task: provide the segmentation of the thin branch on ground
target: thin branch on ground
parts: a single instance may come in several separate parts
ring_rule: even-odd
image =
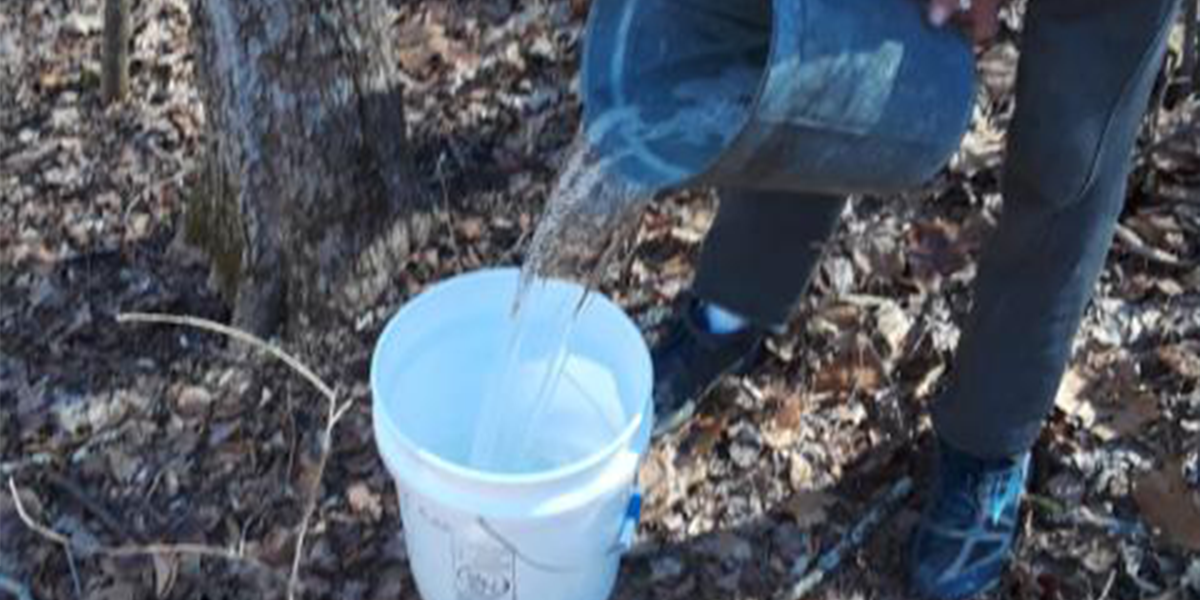
[[[336,393],[307,367],[297,359],[277,346],[241,330],[210,320],[194,317],[155,313],[130,312],[117,314],[116,321],[120,323],[132,322],[179,325],[206,330],[224,335],[250,345],[279,359],[314,386],[332,405],[337,406]]]
[[[1126,248],[1132,253],[1153,262],[1173,267],[1180,267],[1182,263],[1181,259],[1173,254],[1158,248],[1151,246],[1142,240],[1140,236],[1128,227],[1118,224],[1115,231],[1116,237],[1125,244]]]
[[[8,482],[13,501],[19,517],[26,526],[39,535],[60,545],[66,556],[77,596],[82,597],[82,585],[72,550],[72,543],[69,538],[33,520],[26,511],[19,494],[13,477],[9,476]]]
[[[32,594],[27,586],[1,573],[0,574],[0,589],[10,595],[14,596],[19,600],[33,600]]]
[[[19,518],[27,528],[40,536],[61,546],[71,560],[75,550],[84,555],[101,555],[113,557],[134,557],[164,555],[193,555],[218,558],[246,564],[269,573],[279,579],[283,579],[277,570],[258,559],[241,554],[229,549],[192,543],[170,544],[156,543],[140,545],[130,545],[117,547],[84,545],[74,543],[66,536],[34,520],[27,512],[22,502],[14,479],[10,477],[8,481],[10,490]]]
[[[778,598],[786,600],[797,600],[805,596],[837,569],[849,554],[864,543],[884,520],[899,507],[912,491],[914,485],[910,477],[904,477],[894,484],[855,525],[852,529],[831,548],[822,554],[815,566],[803,576]]]
[[[299,360],[275,345],[244,331],[202,318],[155,313],[122,313],[117,316],[117,322],[133,322],[170,324],[193,327],[221,334],[248,344],[277,358],[314,386],[329,401],[328,416],[321,443],[321,454],[312,486],[308,491],[302,517],[299,525],[292,566],[287,585],[287,596],[289,600],[295,600],[298,589],[300,568],[303,558],[303,548],[319,498],[322,480],[332,451],[333,432],[337,424],[352,406],[352,400],[339,405],[336,393],[310,369]]]

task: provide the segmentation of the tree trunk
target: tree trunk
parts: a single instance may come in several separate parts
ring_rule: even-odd
[[[104,19],[101,93],[105,105],[125,99],[129,88],[129,48],[131,33],[130,0],[105,0],[104,9]]]
[[[219,284],[234,297],[234,325],[259,334],[272,333],[281,322],[291,325],[320,318],[324,309],[368,303],[381,282],[362,282],[364,268],[377,270],[408,248],[407,229],[385,231],[401,212],[423,203],[410,166],[396,65],[386,34],[388,24],[384,0],[192,0],[198,65],[210,132],[208,155],[201,182],[189,199],[184,237],[209,252]]]

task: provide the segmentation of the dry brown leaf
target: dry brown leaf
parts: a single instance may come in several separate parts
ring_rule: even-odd
[[[876,325],[886,342],[893,356],[902,351],[904,343],[913,325],[913,321],[896,302],[887,301],[878,308],[875,315]]]
[[[800,489],[807,485],[811,485],[815,476],[815,471],[814,467],[810,461],[802,455],[797,453],[790,456],[788,474],[789,482],[794,489]]]
[[[799,394],[793,394],[784,398],[779,407],[762,431],[763,438],[767,445],[777,450],[791,447],[797,439],[799,434],[798,430],[804,410],[804,398]]]
[[[1108,370],[1102,374],[1096,374],[1084,367],[1075,366],[1068,370],[1064,375],[1055,401],[1056,407],[1068,416],[1077,419],[1081,427],[1089,430],[1103,441],[1110,441],[1139,432],[1142,428],[1156,420],[1160,415],[1157,399],[1153,394],[1141,388],[1135,377],[1118,368]]]
[[[688,455],[693,458],[702,459],[709,456],[724,433],[729,419],[729,412],[723,412],[713,417],[701,416],[696,419],[692,428],[693,434],[690,440]]]
[[[1092,428],[1094,433],[1101,439],[1105,441],[1111,441],[1127,435],[1135,434],[1158,418],[1160,414],[1156,397],[1152,394],[1143,390],[1139,390],[1123,400],[1118,402],[1108,410],[1104,410],[1101,417],[1102,422],[1098,423]]]
[[[881,389],[886,375],[883,361],[868,340],[858,335],[839,343],[839,349],[833,358],[816,372],[813,379],[813,391],[817,394],[845,394],[857,390],[871,392]]]
[[[1200,507],[1183,477],[1182,459],[1169,459],[1160,469],[1143,475],[1136,483],[1133,495],[1145,519],[1164,540],[1193,552],[1200,552]]]
[[[382,515],[382,507],[380,496],[372,491],[366,483],[362,482],[358,482],[350,486],[347,492],[347,499],[351,508],[355,513],[368,514],[371,518],[376,519]]]
[[[913,392],[914,399],[923,399],[930,396],[946,371],[947,367],[945,363],[939,363],[925,373],[914,387]]]
[[[469,217],[457,221],[457,229],[459,233],[465,239],[469,241],[475,241],[481,238],[485,230],[484,220],[479,217]]]
[[[819,491],[803,491],[796,494],[783,505],[785,509],[799,527],[803,529],[811,528],[824,522],[827,517],[827,508],[834,506],[837,502],[837,498]]]
[[[914,223],[908,232],[908,261],[913,277],[919,283],[929,287],[941,279],[962,270],[970,264],[970,253],[972,249],[960,233],[960,227],[956,224],[940,219],[931,221]]]
[[[1175,374],[1191,380],[1200,380],[1200,344],[1193,342],[1184,343],[1162,346],[1158,349],[1158,359]]]

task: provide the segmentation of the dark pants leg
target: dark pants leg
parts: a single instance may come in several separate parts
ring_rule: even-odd
[[[1177,0],[1031,0],[1018,71],[1016,109],[1008,143],[1008,154],[1003,186],[1005,202],[998,229],[984,250],[975,291],[975,305],[964,330],[952,384],[934,408],[934,424],[941,437],[955,447],[984,458],[1021,453],[1032,446],[1053,401],[1070,352],[1072,340],[1103,264],[1125,197],[1132,150],[1162,56]]]
[[[845,198],[837,196],[767,192],[721,189],[721,206],[702,250],[693,289],[700,298],[717,303],[746,317],[757,325],[770,327],[784,323],[793,305],[806,286],[813,268],[820,257],[821,248],[845,205]]]
[[[1005,206],[998,230],[985,250],[975,291],[975,306],[966,325],[953,383],[934,409],[934,426],[945,440],[963,450],[986,458],[1028,450],[1052,404],[1078,324],[1104,260],[1123,203],[1132,149],[1162,53],[1177,0],[1031,0],[1017,82],[1018,107],[1010,134],[1004,184]],[[703,251],[695,286],[698,295],[738,311],[760,324],[780,323],[806,284],[824,238],[844,203],[840,198],[728,191]]]

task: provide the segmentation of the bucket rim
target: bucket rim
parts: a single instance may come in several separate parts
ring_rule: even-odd
[[[642,363],[648,376],[638,395],[645,397],[640,411],[612,441],[580,459],[554,469],[523,473],[501,473],[482,470],[444,458],[417,443],[401,430],[382,406],[382,401],[377,391],[381,356],[380,351],[391,337],[397,335],[405,315],[414,313],[422,306],[435,301],[437,292],[483,279],[511,280],[516,286],[520,270],[514,267],[483,269],[457,274],[436,283],[409,300],[388,320],[372,351],[369,380],[372,396],[372,419],[385,430],[402,449],[431,467],[467,480],[497,486],[520,487],[538,486],[578,476],[596,468],[628,447],[652,418],[653,405],[651,392],[653,379],[653,365],[645,343],[639,344],[637,362]],[[612,326],[621,329],[624,333],[642,340],[642,335],[630,317],[606,296],[597,292],[590,292],[586,302],[618,316]],[[576,284],[558,279],[546,279],[545,285],[562,288],[582,288]]]
[[[775,64],[782,53],[780,49],[782,35],[773,19],[786,0],[759,0],[771,10],[772,22],[771,30],[767,38],[767,50],[750,101],[745,107],[735,132],[721,148],[702,161],[700,168],[688,171],[676,164],[645,164],[664,176],[665,183],[658,186],[663,190],[678,190],[711,183],[711,175],[729,161],[728,157],[749,146],[759,120],[761,104]],[[639,0],[621,0],[619,8],[617,49],[601,53],[599,41],[604,37],[596,34],[595,30],[602,26],[601,11],[612,9],[600,0],[591,3],[584,28],[580,73],[580,88],[584,98],[583,108],[585,134],[598,115],[593,103],[587,101],[598,81],[608,82],[615,98],[613,105],[606,110],[618,110],[635,105],[626,99],[625,79],[621,74],[627,53],[624,49],[626,30],[639,4]],[[648,149],[640,140],[623,130],[616,132],[630,145],[645,149],[638,155],[653,157],[655,163],[661,162],[661,156]],[[671,177],[666,174],[671,168],[686,174],[682,177]],[[596,58],[597,53],[607,58]]]

